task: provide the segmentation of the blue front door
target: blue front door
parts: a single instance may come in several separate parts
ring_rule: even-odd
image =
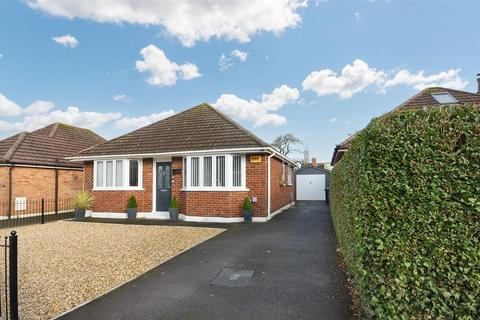
[[[156,211],[168,211],[169,206],[171,197],[171,162],[160,162],[156,164]]]

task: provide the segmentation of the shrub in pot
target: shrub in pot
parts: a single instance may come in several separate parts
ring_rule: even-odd
[[[94,201],[94,196],[89,193],[90,192],[85,191],[81,191],[79,192],[78,192],[74,195],[73,202],[75,210],[75,217],[76,219],[80,219],[85,218],[86,210],[90,208],[93,205]]]
[[[170,220],[176,221],[177,219],[178,221],[179,209],[179,204],[176,198],[174,197],[173,197],[169,207],[169,212]]]
[[[137,214],[138,210],[137,202],[135,196],[132,195],[128,200],[127,211],[127,215],[129,220],[133,220],[136,219]]]
[[[244,222],[248,223],[252,222],[252,203],[250,198],[248,197],[247,196],[244,200],[243,206],[243,210]]]

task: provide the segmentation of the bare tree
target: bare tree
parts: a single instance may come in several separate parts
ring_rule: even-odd
[[[299,151],[298,149],[294,149],[296,145],[302,144],[302,141],[296,137],[292,134],[286,134],[276,137],[272,143],[272,145],[277,151],[286,156],[290,153],[292,152]]]

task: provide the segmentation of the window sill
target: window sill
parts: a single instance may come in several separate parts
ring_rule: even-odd
[[[111,188],[93,188],[92,191],[142,191],[145,189],[142,187],[115,187]]]
[[[181,191],[190,192],[243,192],[250,191],[250,189],[246,188],[182,188]]]

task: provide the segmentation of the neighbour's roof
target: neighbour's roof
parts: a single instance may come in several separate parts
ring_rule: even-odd
[[[301,175],[306,174],[304,175],[311,174],[328,174],[331,172],[327,170],[318,165],[315,166],[311,164],[307,164],[309,165],[300,168],[296,170],[296,174],[299,175]]]
[[[393,112],[400,109],[407,109],[431,107],[435,107],[445,105],[458,105],[471,104],[480,105],[480,94],[440,87],[431,87],[423,90],[418,93],[398,106],[390,112]],[[336,145],[332,158],[331,164],[334,165],[342,158],[344,153],[349,149],[353,140],[359,132],[350,135],[347,139]],[[447,100],[451,100],[451,103],[443,103],[436,99],[436,97],[444,95]]]
[[[400,105],[393,110],[410,108],[427,107],[433,107],[438,106],[445,105],[445,103],[441,103],[434,98],[434,95],[443,93],[448,94],[457,101],[450,104],[480,104],[480,94],[462,91],[440,87],[430,87],[432,88],[427,88],[421,91]]]
[[[213,107],[205,103],[162,120],[101,144],[93,148],[80,152],[78,156],[125,155],[177,152],[186,151],[243,148],[270,147],[268,144]]]
[[[69,162],[65,158],[79,152],[84,149],[88,148],[106,141],[104,138],[87,129],[81,128],[60,123],[55,123],[31,132],[23,132],[0,141],[0,162],[5,163],[33,165],[69,167],[82,167],[82,163],[74,162]]]

